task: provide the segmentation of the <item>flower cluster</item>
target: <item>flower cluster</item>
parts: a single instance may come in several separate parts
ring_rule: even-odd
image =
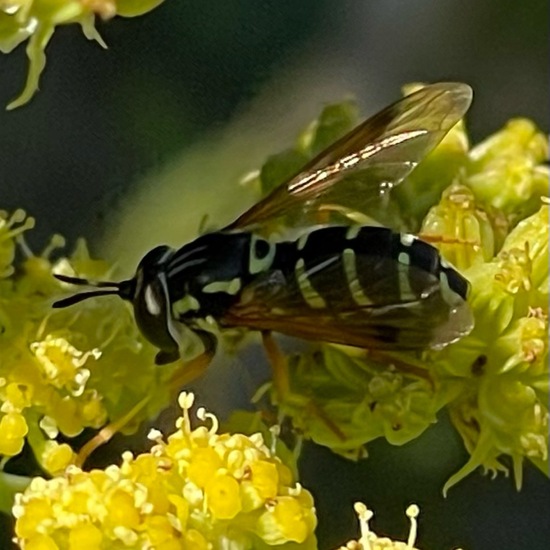
[[[316,548],[313,531],[317,523],[311,494],[294,481],[291,471],[269,451],[261,435],[219,434],[217,418],[201,409],[196,412],[200,420],[210,422],[211,427],[201,426],[192,429],[189,411],[193,404],[193,394],[181,393],[179,401],[184,413],[176,424],[177,430],[165,439],[156,429],[149,436],[156,442],[151,451],[134,457],[130,452],[124,453],[121,466],[111,466],[104,470],[85,472],[74,466],[68,468],[64,475],[50,480],[35,478],[24,493],[17,495],[13,511],[16,521],[15,529],[18,544],[24,549],[49,549],[116,548],[165,550],[204,549]]]
[[[549,389],[548,356],[548,205],[543,205],[538,212],[519,223],[506,239],[501,250],[492,261],[476,265],[465,271],[472,284],[471,302],[476,318],[476,324],[472,332],[459,343],[451,347],[434,360],[432,369],[442,388],[456,396],[448,406],[454,424],[460,433],[471,456],[469,462],[446,483],[446,490],[480,465],[492,471],[507,470],[498,460],[499,455],[508,454],[512,458],[517,487],[521,487],[523,458],[528,458],[544,469],[548,462],[548,393]]]
[[[19,97],[8,105],[8,109],[13,109],[27,103],[38,89],[39,79],[46,63],[45,50],[57,26],[75,23],[80,25],[86,38],[97,41],[102,47],[106,47],[94,25],[96,15],[105,20],[116,15],[131,17],[141,15],[157,7],[164,0],[0,0],[0,52],[8,53],[28,39],[27,52],[30,63],[26,85]]]
[[[497,457],[510,454],[518,488],[521,484],[522,462],[525,457],[547,472],[548,465],[548,293],[549,287],[548,228],[548,141],[530,120],[516,119],[475,147],[470,147],[463,121],[456,125],[438,146],[392,194],[397,228],[404,225],[438,247],[443,257],[457,267],[472,284],[469,302],[476,324],[470,335],[440,351],[429,350],[422,354],[365,352],[329,345],[288,358],[289,391],[283,395],[274,390],[272,398],[302,434],[344,455],[356,458],[364,455],[364,445],[381,435],[397,446],[415,438],[434,422],[439,409],[446,407],[472,458],[448,483],[445,490],[479,466],[492,471],[506,470]],[[354,124],[354,112],[349,103],[329,106],[299,138],[293,148],[270,158],[256,177],[264,193],[315,154],[316,132],[322,129],[321,141],[326,139],[327,120],[334,140]]]
[[[22,233],[34,225],[34,221],[19,210],[10,216],[0,212],[0,454],[8,458],[19,454],[27,440],[41,466],[50,474],[61,471],[76,458],[68,444],[57,442],[58,436],[73,437],[81,433],[84,428],[101,428],[108,420],[115,421],[125,416],[141,402],[143,407],[124,428],[130,432],[144,419],[159,411],[171,399],[165,382],[174,371],[171,367],[160,369],[154,364],[154,350],[143,341],[135,325],[132,314],[122,301],[106,299],[79,304],[68,310],[52,310],[52,303],[67,289],[52,276],[52,272],[100,278],[110,276],[110,268],[106,262],[91,259],[82,241],[70,258],[63,258],[53,263],[49,260],[52,250],[64,243],[59,237],[54,237],[50,246],[40,255],[33,255],[22,238]]]
[[[360,526],[360,538],[357,540],[351,540],[345,546],[341,546],[338,550],[417,550],[416,544],[418,523],[417,519],[420,511],[417,505],[413,504],[406,509],[406,514],[410,522],[409,534],[406,542],[394,540],[386,537],[380,537],[370,529],[369,523],[374,515],[373,511],[368,509],[363,503],[357,502],[354,507],[356,513],[358,517]]]

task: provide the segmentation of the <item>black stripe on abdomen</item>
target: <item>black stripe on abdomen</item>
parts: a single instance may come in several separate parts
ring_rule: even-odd
[[[279,244],[273,267],[284,266],[285,273],[301,290],[306,303],[314,308],[334,307],[343,308],[357,306],[380,305],[399,303],[401,296],[407,295],[411,299],[420,299],[439,284],[442,294],[450,291],[465,300],[468,288],[468,282],[449,265],[442,261],[436,248],[408,234],[397,233],[387,228],[366,226],[336,226],[317,229],[305,234],[296,241]]]

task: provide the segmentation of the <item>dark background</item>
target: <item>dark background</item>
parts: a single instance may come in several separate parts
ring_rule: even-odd
[[[39,251],[55,231],[73,239],[83,234],[95,250],[118,260],[121,270],[132,271],[135,259],[162,238],[177,244],[191,237],[201,216],[208,212],[219,225],[243,208],[244,194],[233,185],[243,173],[258,166],[268,153],[280,150],[327,103],[353,94],[366,114],[398,98],[402,84],[412,81],[458,80],[470,83],[475,91],[475,102],[468,119],[474,142],[501,127],[511,116],[529,116],[548,131],[548,9],[546,0],[467,0],[301,0],[171,0],[141,19],[118,19],[97,25],[110,50],[87,41],[76,26],[58,29],[47,50],[48,61],[39,92],[30,104],[13,112],[0,111],[0,209],[24,208],[38,220],[29,242]],[[530,465],[526,465],[523,492],[516,493],[512,480],[501,477],[493,481],[477,472],[451,490],[448,499],[441,498],[441,485],[467,459],[460,441],[443,420],[411,444],[397,449],[379,441],[371,446],[369,460],[353,465],[313,446],[307,446],[302,460],[303,482],[315,494],[320,518],[320,549],[334,547],[357,533],[352,503],[359,498],[376,511],[375,531],[405,538],[408,526],[403,510],[413,501],[421,506],[420,546],[427,549],[544,549],[550,539],[550,483]],[[6,105],[22,89],[26,68],[24,46],[0,59],[0,105]],[[0,548],[8,546],[6,527],[1,525]]]

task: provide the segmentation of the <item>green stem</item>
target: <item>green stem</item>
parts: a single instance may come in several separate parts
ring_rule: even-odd
[[[11,514],[11,510],[13,505],[14,499],[16,493],[24,491],[30,482],[32,478],[7,473],[0,471],[0,512],[3,512],[7,514]]]

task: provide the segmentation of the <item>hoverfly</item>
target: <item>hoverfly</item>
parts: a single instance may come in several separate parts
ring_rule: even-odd
[[[473,326],[466,301],[469,282],[442,258],[435,247],[414,236],[380,225],[394,186],[401,182],[465,114],[472,100],[472,89],[463,83],[437,83],[423,88],[394,103],[352,130],[224,229],[205,234],[178,249],[160,245],[144,255],[133,278],[120,282],[91,282],[83,278],[55,275],[63,282],[96,287],[56,302],[53,307],[62,308],[92,297],[113,294],[132,302],[136,321],[143,335],[160,350],[155,359],[159,365],[179,359],[184,326],[200,337],[209,358],[214,354],[218,339],[208,328],[207,318],[219,328],[246,328],[268,335],[274,331],[301,338],[380,350],[419,350],[447,345],[468,333]],[[366,224],[346,223],[319,225],[320,214],[347,211],[363,212],[374,222]],[[298,239],[275,238],[272,227],[285,218],[302,230]]]

